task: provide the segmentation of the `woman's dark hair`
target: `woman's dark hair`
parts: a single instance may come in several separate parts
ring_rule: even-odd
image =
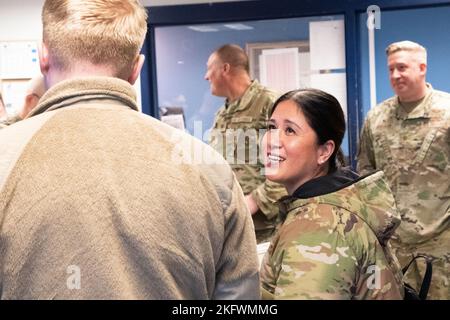
[[[295,102],[304,115],[309,125],[315,132],[318,138],[318,143],[321,145],[330,140],[334,141],[335,145],[335,149],[329,160],[329,167],[328,174],[336,171],[337,167],[341,165],[345,165],[343,154],[340,148],[345,132],[346,126],[344,114],[338,100],[333,96],[321,90],[307,88],[309,89],[300,89],[287,92],[277,99],[271,111],[271,115],[281,102],[289,100]]]

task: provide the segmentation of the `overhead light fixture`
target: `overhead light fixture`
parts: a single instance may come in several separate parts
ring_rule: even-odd
[[[235,23],[233,24],[224,24],[224,26],[230,29],[237,30],[250,30],[254,29],[254,28],[248,25],[247,25],[240,23]]]
[[[195,31],[200,32],[215,32],[219,31],[219,29],[209,26],[189,26],[188,28]]]

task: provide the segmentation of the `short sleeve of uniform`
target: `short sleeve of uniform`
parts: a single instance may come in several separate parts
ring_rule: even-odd
[[[360,175],[365,175],[377,170],[374,153],[373,140],[370,123],[371,119],[371,113],[369,112],[364,124],[360,137],[358,153],[357,158],[357,170]]]
[[[256,202],[259,208],[264,214],[268,220],[274,219],[278,214],[279,210],[277,201],[288,194],[284,186],[266,179],[264,183],[260,184],[252,193],[252,195]]]

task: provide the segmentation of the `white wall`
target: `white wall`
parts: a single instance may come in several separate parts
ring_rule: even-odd
[[[41,35],[42,31],[40,15],[42,6],[44,2],[43,0],[0,0],[0,41],[9,40],[36,40],[41,39]]]

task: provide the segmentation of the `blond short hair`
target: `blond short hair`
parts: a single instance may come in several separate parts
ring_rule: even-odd
[[[43,33],[43,40],[59,69],[67,70],[81,61],[86,61],[96,65],[108,65],[119,75],[128,72],[136,58],[143,44],[147,29],[147,14],[145,8],[136,0],[46,0],[42,11]]]
[[[386,49],[386,55],[388,56],[394,53],[401,51],[407,51],[415,53],[418,60],[422,63],[427,63],[427,52],[425,48],[419,44],[411,41],[399,41],[401,42],[396,42],[389,45]]]

